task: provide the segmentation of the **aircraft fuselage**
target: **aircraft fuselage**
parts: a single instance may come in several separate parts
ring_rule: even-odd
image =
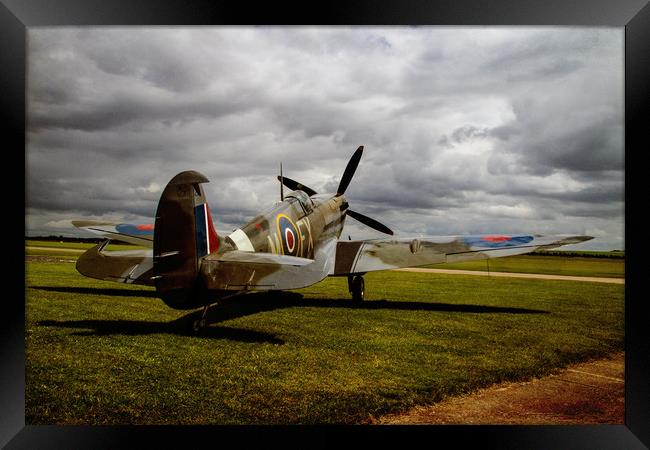
[[[286,196],[285,200],[266,211],[256,216],[242,227],[235,230],[225,239],[230,246],[238,250],[278,254],[313,259],[315,248],[320,240],[332,237],[339,239],[345,219],[344,209],[348,206],[345,197],[322,194],[310,197],[301,191],[294,191]]]

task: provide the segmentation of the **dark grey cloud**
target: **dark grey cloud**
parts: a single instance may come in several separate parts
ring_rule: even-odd
[[[211,180],[205,187],[218,228],[234,228],[279,199],[278,166],[282,161],[285,174],[322,192],[335,191],[350,155],[358,145],[366,145],[362,161],[347,194],[354,209],[372,215],[403,234],[448,234],[490,232],[589,233],[600,236],[604,245],[623,247],[623,30],[604,28],[409,27],[264,27],[186,28],[87,27],[81,28],[38,28],[28,30],[27,233],[77,232],[65,223],[76,216],[151,221],[159,195],[167,181],[181,170],[197,169]],[[347,227],[353,234],[373,233],[351,222]]]
[[[157,122],[169,127],[186,123],[198,119],[216,119],[224,115],[233,114],[252,109],[256,106],[251,100],[251,96],[245,95],[241,97],[224,97],[205,99],[200,98],[184,99],[172,99],[162,98],[154,99],[142,96],[137,96],[132,93],[123,93],[117,92],[107,99],[91,99],[80,108],[76,105],[70,107],[70,102],[58,102],[59,109],[53,115],[52,111],[44,112],[36,112],[30,116],[29,125],[30,129],[37,130],[42,128],[67,129],[90,131],[111,129],[127,125],[131,128],[139,129],[145,125]]]
[[[475,138],[485,138],[488,134],[488,129],[480,129],[474,126],[467,125],[452,131],[451,137],[455,143],[461,143],[470,139]]]
[[[491,55],[480,67],[483,71],[494,73],[503,73],[506,82],[537,81],[544,79],[554,79],[567,75],[584,67],[585,63],[579,59],[582,52],[590,50],[594,46],[589,32],[565,31],[562,37],[569,37],[568,41],[562,41],[543,32],[539,32],[538,39],[532,39],[528,41],[513,41],[503,46],[502,51]],[[571,49],[571,53],[567,53],[567,42]]]

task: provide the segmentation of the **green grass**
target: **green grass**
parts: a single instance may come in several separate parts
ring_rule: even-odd
[[[62,257],[64,259],[75,259],[79,256],[86,250],[95,246],[97,244],[78,242],[61,242],[33,240],[25,240],[25,255],[38,255]],[[145,247],[128,244],[111,242],[105,249],[110,251],[127,250],[145,249]]]
[[[566,364],[624,349],[624,286],[598,283],[513,279],[397,272],[379,272],[366,275],[367,301],[359,308],[350,303],[345,278],[330,278],[309,288],[281,295],[248,295],[211,309],[210,316],[215,322],[198,338],[187,331],[188,313],[168,309],[148,288],[87,279],[76,273],[72,262],[26,262],[26,423],[31,424],[205,424],[363,423],[380,415],[439,400],[447,396],[467,392],[504,380],[521,380],[546,374]]]
[[[625,274],[625,259],[583,257],[575,256],[564,256],[531,254],[489,259],[489,270],[497,272],[533,273],[546,274],[580,276],[607,277],[623,278]],[[477,260],[458,263],[450,263],[431,265],[426,267],[445,269],[454,269],[488,271],[488,260]]]
[[[48,247],[57,248],[80,249],[87,249],[92,247],[97,244],[90,243],[78,242],[62,242],[54,241],[40,240],[26,239],[25,246]],[[126,245],[124,247],[130,247],[132,246]]]

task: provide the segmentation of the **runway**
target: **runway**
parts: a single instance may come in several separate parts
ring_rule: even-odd
[[[27,250],[54,251],[58,252],[77,253],[82,253],[86,251],[88,249],[74,249],[64,248],[54,247],[32,246],[26,246],[25,249]]]
[[[430,273],[460,275],[468,275],[487,276],[502,277],[521,278],[570,281],[596,282],[618,284],[625,284],[624,278],[591,277],[558,275],[540,274],[518,273],[477,271],[467,270],[438,269],[424,268],[402,268],[392,270],[399,271]]]

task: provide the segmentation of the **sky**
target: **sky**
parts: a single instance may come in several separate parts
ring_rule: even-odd
[[[70,224],[75,219],[153,224],[157,203],[166,183],[182,170],[196,170],[211,180],[203,185],[218,232],[228,233],[279,200],[279,164],[285,175],[322,192],[335,192],[348,160],[359,145],[364,145],[364,155],[346,194],[350,207],[391,227],[399,237],[493,233],[586,234],[596,239],[571,247],[602,250],[624,249],[624,28],[558,27],[334,27],[37,27],[28,29],[26,182],[26,236],[56,235],[90,237]],[[343,233],[355,239],[383,236],[349,218]]]

